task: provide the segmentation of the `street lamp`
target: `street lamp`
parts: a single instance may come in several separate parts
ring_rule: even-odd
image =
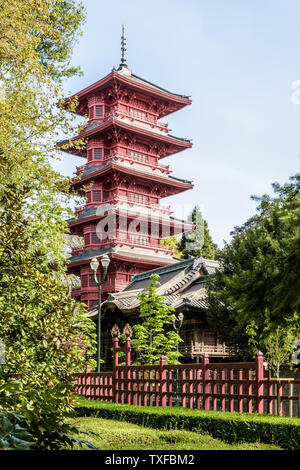
[[[178,315],[178,318],[176,318],[175,314],[173,317],[173,326],[177,334],[179,334],[180,329],[181,329],[184,317],[183,313],[181,311]],[[178,343],[177,345],[177,352],[178,350]]]
[[[180,329],[181,329],[184,317],[183,313],[181,311],[178,315],[178,319],[174,314],[173,319],[173,327],[177,334],[179,334]],[[176,371],[176,406],[178,406],[178,368]],[[177,354],[179,351],[179,345],[177,342]]]
[[[97,331],[97,372],[100,372],[100,362],[101,352],[100,348],[101,334],[101,286],[104,282],[106,278],[108,268],[110,261],[109,255],[104,254],[101,258],[101,263],[103,268],[103,272],[101,281],[98,281],[97,276],[97,271],[99,266],[99,262],[97,258],[92,258],[90,262],[90,266],[93,272],[95,282],[98,287],[98,308]]]

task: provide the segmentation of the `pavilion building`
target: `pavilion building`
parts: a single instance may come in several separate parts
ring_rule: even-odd
[[[208,354],[214,361],[224,360],[234,353],[234,349],[228,346],[219,339],[217,333],[211,329],[207,319],[207,281],[220,267],[219,262],[215,260],[205,259],[199,256],[194,258],[191,257],[166,266],[160,267],[150,271],[135,275],[129,284],[123,291],[109,295],[106,301],[102,302],[102,320],[101,357],[105,360],[106,368],[112,368],[112,356],[111,352],[113,347],[111,332],[112,327],[116,324],[122,332],[126,324],[135,325],[139,319],[139,311],[140,305],[139,294],[146,290],[151,279],[151,274],[159,274],[159,284],[156,289],[156,293],[162,296],[166,304],[172,307],[177,318],[180,312],[183,316],[183,322],[180,331],[181,343],[179,343],[180,361],[185,363],[196,362],[201,362],[204,354]],[[97,307],[90,310],[88,316],[93,319],[97,320]],[[132,349],[132,358],[136,359],[136,353]],[[168,327],[173,329],[172,324]]]

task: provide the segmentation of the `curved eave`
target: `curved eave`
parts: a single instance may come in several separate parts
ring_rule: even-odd
[[[160,177],[153,175],[137,170],[117,165],[116,163],[109,163],[101,169],[75,180],[71,184],[73,187],[78,189],[80,186],[89,182],[93,181],[99,177],[104,175],[114,170],[118,171],[127,175],[130,175],[138,177],[148,182],[153,181],[160,183],[167,186],[171,189],[170,195],[179,193],[186,190],[193,188],[193,184],[189,182],[187,183],[174,180],[171,180],[171,177],[167,178]]]
[[[192,101],[183,95],[175,94],[142,79],[138,77],[140,81],[128,78],[131,77],[122,75],[116,71],[112,71],[112,72],[96,82],[64,100],[62,104],[63,106],[76,97],[79,101],[86,99],[89,94],[101,91],[104,88],[108,86],[116,80],[125,85],[132,88],[158,98],[169,101],[173,104],[177,105],[178,110],[187,105],[190,105]],[[86,114],[78,110],[77,114],[83,116]],[[167,115],[170,113],[166,113],[159,116],[160,118]],[[134,74],[133,77],[136,77]]]

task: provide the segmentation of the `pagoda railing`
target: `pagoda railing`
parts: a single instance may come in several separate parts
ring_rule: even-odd
[[[145,235],[137,233],[131,233],[127,231],[123,231],[117,230],[117,232],[114,236],[109,236],[104,240],[99,239],[99,243],[90,244],[84,248],[92,249],[103,248],[108,246],[117,245],[124,245],[141,247],[154,250],[166,254],[172,254],[173,252],[172,248],[168,248],[160,246],[160,239]]]
[[[99,237],[97,243],[90,243],[82,247],[77,247],[72,249],[72,256],[79,255],[83,253],[85,249],[93,249],[106,248],[107,246],[118,245],[126,245],[131,246],[141,247],[154,250],[157,252],[163,253],[168,255],[173,253],[173,248],[162,247],[160,243],[160,239],[150,236],[146,234],[136,233],[131,233],[133,232],[119,230],[117,229],[115,234],[110,235],[109,232],[104,240]]]
[[[163,123],[159,121],[152,120],[145,117],[137,116],[123,111],[117,108],[113,109],[100,118],[95,118],[89,120],[88,124],[100,122],[99,123],[105,122],[114,117],[125,118],[131,121],[138,121],[143,124],[147,126],[147,127],[156,128],[162,133],[168,133],[170,130],[167,123]],[[82,132],[85,131],[85,127]]]
[[[150,168],[154,172],[158,170],[162,173],[169,175],[171,172],[169,169],[169,165],[157,164],[153,164],[147,161],[138,160],[136,157],[127,154],[121,153],[116,153],[118,154],[114,155],[113,159],[117,161],[119,160],[121,161],[125,161],[123,160],[130,162],[133,166],[136,162],[136,164]]]
[[[164,165],[160,163],[156,164],[151,163],[146,160],[145,161],[137,158],[137,157],[129,155],[124,153],[119,152],[115,154],[103,159],[103,160],[92,161],[77,167],[75,173],[77,177],[87,168],[92,164],[99,163],[105,164],[111,161],[112,159],[116,161],[126,161],[130,162],[133,166],[135,163],[143,167],[150,168],[153,172],[158,171],[164,174],[168,175],[171,173],[169,165]]]
[[[128,198],[124,196],[120,196],[114,195],[116,196],[111,197],[100,202],[94,203],[89,203],[84,205],[76,206],[74,210],[75,214],[78,215],[82,212],[89,207],[101,207],[102,205],[115,204],[119,204],[128,206],[132,209],[135,205],[138,211],[145,211],[149,215],[156,213],[160,215],[162,214],[168,216],[172,213],[170,205],[164,206],[157,204],[146,204],[133,201]]]
[[[116,196],[113,200],[113,202],[117,202],[122,204],[122,203],[132,208],[132,207],[137,206],[138,210],[147,209],[146,213],[150,211],[154,213],[157,212],[157,213],[167,215],[167,216],[171,214],[171,205],[165,206],[157,204],[146,204],[133,201],[128,198],[124,196]]]

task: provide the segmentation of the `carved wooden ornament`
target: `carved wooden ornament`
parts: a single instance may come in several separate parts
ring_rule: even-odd
[[[133,331],[130,325],[127,323],[124,328],[123,331],[124,336],[125,334],[126,340],[130,340],[133,334]]]
[[[112,327],[111,332],[112,338],[116,340],[117,339],[118,339],[120,335],[120,331],[117,325],[116,324]]]

